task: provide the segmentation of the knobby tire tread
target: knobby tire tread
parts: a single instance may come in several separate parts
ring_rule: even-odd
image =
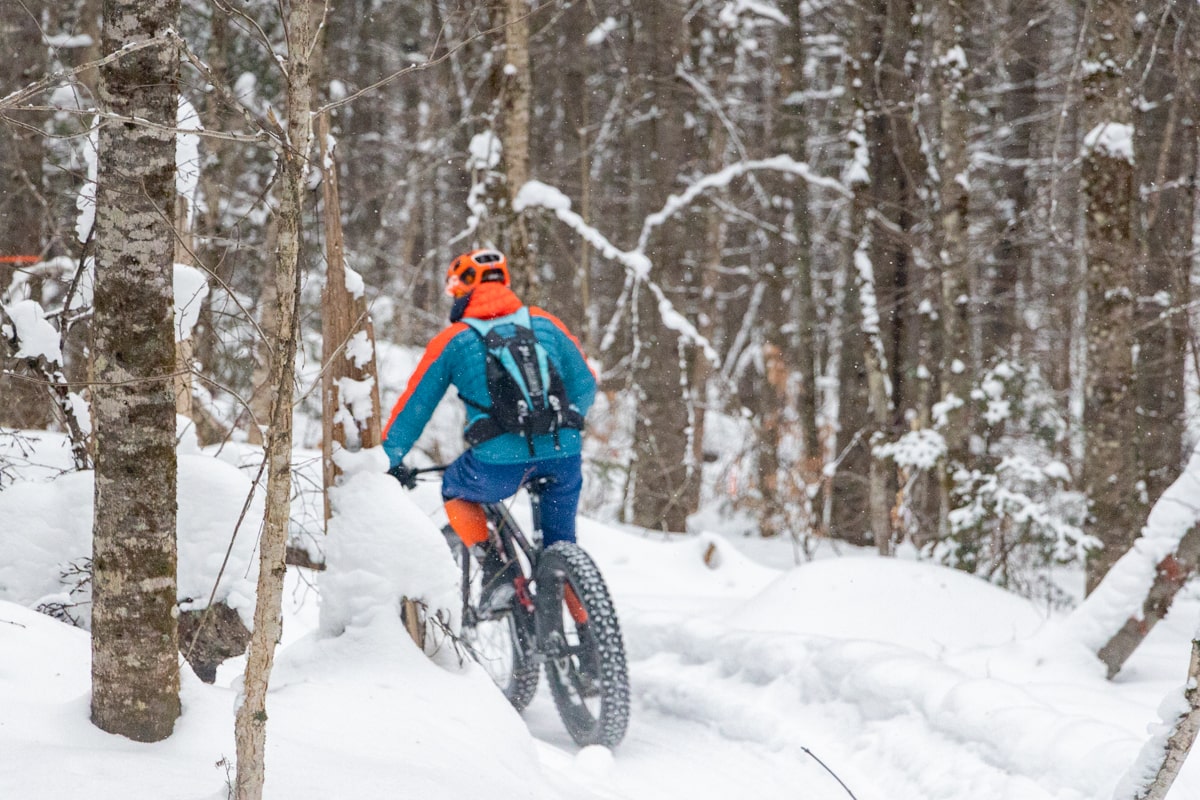
[[[569,582],[588,614],[585,634],[580,641],[589,658],[597,658],[599,663],[599,713],[594,715],[584,704],[573,700],[572,693],[581,683],[577,670],[569,669],[564,672],[552,657],[546,660],[546,675],[559,714],[572,737],[580,746],[601,745],[611,748],[620,743],[626,733],[630,711],[630,694],[625,650],[614,605],[600,571],[587,553],[575,543],[559,542],[546,549],[539,561],[537,571],[537,608],[539,631],[561,630],[563,625],[562,582]]]

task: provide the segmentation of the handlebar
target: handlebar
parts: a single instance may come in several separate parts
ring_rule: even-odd
[[[393,474],[402,485],[411,490],[415,488],[417,476],[432,473],[444,473],[450,466],[446,464],[433,465],[435,466],[412,468],[404,468],[411,480],[407,482],[398,475]],[[531,479],[527,476],[520,485],[532,494],[540,494],[545,487],[554,482],[554,478],[547,476]]]

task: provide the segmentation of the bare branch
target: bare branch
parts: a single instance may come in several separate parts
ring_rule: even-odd
[[[66,81],[81,73],[109,64],[135,52],[173,42],[179,37],[172,31],[168,31],[164,37],[156,37],[133,43],[119,49],[108,55],[96,60],[48,75],[0,99],[0,113],[7,109],[26,110],[21,103],[43,91]],[[36,110],[42,110],[39,106]]]

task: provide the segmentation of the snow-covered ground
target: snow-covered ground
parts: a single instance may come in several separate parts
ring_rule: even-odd
[[[332,548],[329,575],[293,570],[288,579],[285,631],[268,700],[267,798],[295,799],[555,798],[724,800],[733,797],[879,800],[1091,800],[1110,797],[1158,721],[1160,702],[1183,684],[1200,598],[1192,587],[1113,682],[1060,618],[970,576],[931,565],[855,552],[794,566],[788,543],[726,538],[715,533],[672,538],[582,520],[579,539],[601,566],[615,598],[629,651],[634,705],[628,737],[615,752],[574,746],[543,688],[523,718],[512,711],[481,671],[443,651],[431,659],[410,643],[388,595],[415,582],[436,596],[443,573],[432,548],[396,546],[395,538],[437,536],[420,512],[436,506],[436,486],[424,484],[414,496],[367,473],[341,503],[358,504],[357,490],[372,493],[387,513],[371,514],[382,530],[356,533]],[[241,663],[224,664],[215,685],[202,684],[184,665],[183,713],[169,741],[143,745],[103,733],[88,722],[89,646],[87,633],[28,609],[56,577],[38,559],[66,557],[90,528],[83,475],[0,490],[0,772],[0,798],[51,800],[84,794],[92,800],[217,800],[226,796],[234,754],[233,720]],[[193,492],[209,493],[180,519],[181,580],[194,580],[205,567],[190,563],[230,513],[214,492],[244,490],[224,461],[193,453],[181,474],[181,503]],[[1173,800],[1200,798],[1200,764],[1193,758],[1171,791]],[[235,601],[251,573],[244,563],[229,585]],[[23,466],[20,477],[44,482],[54,471]]]

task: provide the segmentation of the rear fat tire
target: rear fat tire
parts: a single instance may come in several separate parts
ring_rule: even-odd
[[[579,746],[600,745],[614,748],[625,737],[630,711],[630,695],[625,651],[614,606],[599,570],[585,551],[574,543],[560,542],[548,547],[539,560],[536,576],[537,595],[535,600],[539,639],[546,651],[545,672],[558,712],[570,735]],[[587,623],[577,625],[570,616],[563,598],[564,584],[570,584],[587,613]]]

